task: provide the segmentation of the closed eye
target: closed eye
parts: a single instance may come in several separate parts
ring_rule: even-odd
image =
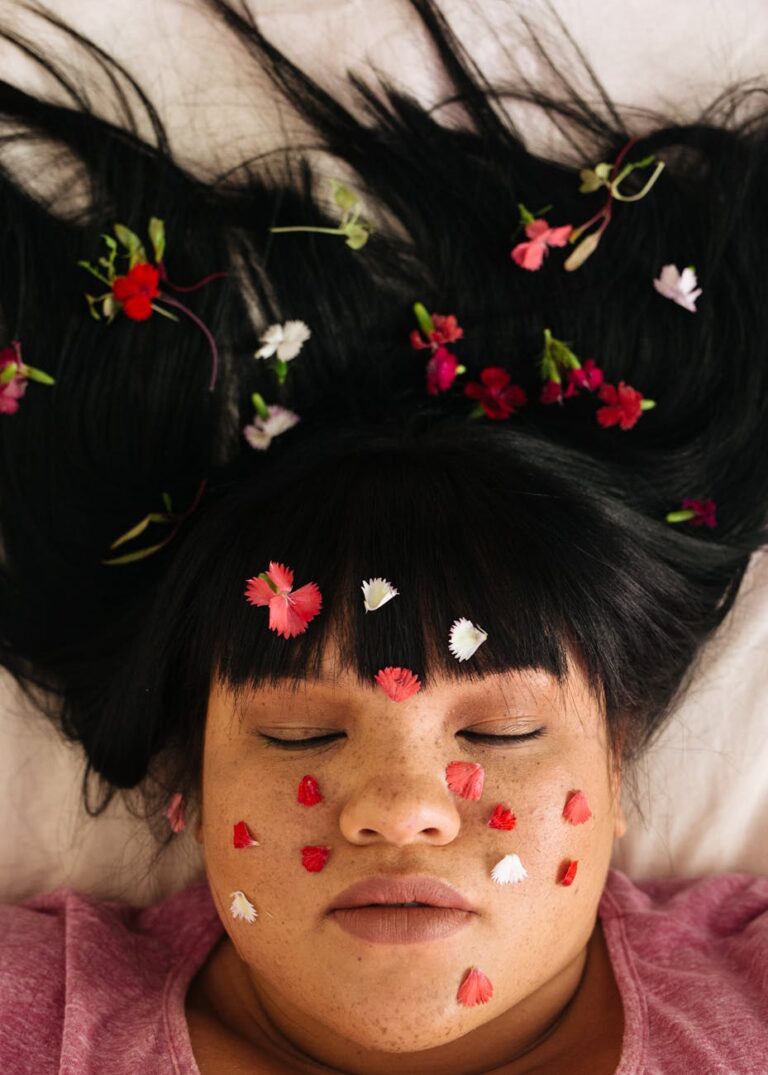
[[[302,739],[286,740],[260,733],[260,737],[265,741],[265,745],[277,747],[283,749],[306,749],[316,746],[324,745],[344,735],[344,733],[335,733]],[[534,731],[519,735],[495,735],[480,733],[464,732],[458,733],[469,739],[490,745],[499,744],[508,744],[536,739],[545,734],[545,728],[539,728]]]

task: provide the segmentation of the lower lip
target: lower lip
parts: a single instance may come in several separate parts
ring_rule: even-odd
[[[338,909],[332,912],[332,916],[343,930],[354,936],[370,942],[384,944],[404,944],[430,941],[444,938],[456,933],[467,926],[474,916],[472,912],[450,908],[406,908],[363,907]]]

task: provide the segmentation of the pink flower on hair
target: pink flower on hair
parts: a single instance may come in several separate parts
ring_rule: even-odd
[[[295,591],[292,590],[294,575],[292,570],[277,562],[270,562],[268,571],[248,580],[245,595],[250,603],[257,606],[269,606],[269,628],[286,639],[304,633],[308,624],[319,612],[322,606],[322,596],[316,584],[312,582],[306,584]]]
[[[689,498],[684,498],[681,505],[683,510],[694,510],[695,516],[689,520],[690,525],[698,526],[705,525],[711,528],[717,527],[715,513],[716,505],[714,500],[701,501]]]
[[[511,250],[511,256],[517,265],[531,271],[538,270],[541,266],[550,246],[555,247],[561,247],[565,246],[573,229],[572,225],[567,225],[551,228],[545,219],[534,219],[525,225],[525,233],[529,240],[518,244]]]
[[[458,358],[441,345],[435,351],[429,360],[426,367],[427,392],[431,395],[435,395],[450,388],[454,382],[459,368]]]
[[[697,287],[697,278],[693,266],[688,266],[680,273],[675,264],[669,264],[662,267],[659,277],[653,280],[653,284],[658,293],[680,305],[690,312],[697,312],[695,302],[702,293],[702,289]]]
[[[493,994],[493,987],[488,977],[478,968],[473,967],[467,974],[461,984],[457,996],[458,1003],[470,1007],[487,1002]]]
[[[463,798],[471,800],[479,800],[482,795],[485,774],[482,766],[477,763],[459,761],[449,763],[446,769],[446,780],[449,788],[456,794]]]
[[[426,342],[420,330],[415,329],[410,333],[411,346],[416,349],[436,348],[463,338],[464,330],[459,326],[455,315],[443,315],[432,313],[431,317],[434,328],[427,335]]]
[[[515,408],[527,403],[526,393],[519,385],[510,385],[511,377],[505,369],[498,367],[485,367],[480,374],[480,382],[472,381],[465,385],[464,394],[468,397],[478,401],[487,417],[494,419],[505,419],[515,412]]]
[[[405,668],[389,666],[380,670],[374,678],[377,683],[385,692],[392,701],[399,702],[416,694],[421,689],[421,684],[417,676],[411,671]]]
[[[0,414],[13,414],[19,411],[19,400],[24,396],[27,386],[27,380],[21,371],[23,367],[20,358],[20,353],[12,344],[0,350],[0,373],[9,366],[13,364],[17,367],[11,380],[0,384]]]
[[[583,388],[593,391],[601,387],[604,382],[604,373],[595,363],[594,359],[587,359],[580,369],[569,369],[568,374],[569,384],[565,394],[567,399],[577,394],[579,388]]]
[[[628,430],[636,424],[644,409],[642,405],[644,398],[640,392],[620,381],[618,387],[606,384],[601,387],[599,393],[600,400],[609,405],[597,409],[596,416],[599,424],[604,427],[608,427],[618,424],[622,430]]]

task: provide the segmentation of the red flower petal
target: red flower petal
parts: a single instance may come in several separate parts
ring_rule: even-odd
[[[306,806],[311,806],[323,801],[323,797],[319,790],[319,786],[317,781],[313,776],[307,775],[302,778],[299,785],[297,797],[297,801]]]
[[[294,637],[305,632],[309,622],[317,612],[305,615],[301,609],[294,607],[293,594],[275,594],[270,601],[269,606],[270,611],[269,622],[269,628],[286,639]]]
[[[433,343],[440,345],[453,342],[463,338],[464,333],[463,329],[459,326],[455,315],[442,315],[432,313],[432,321],[434,326],[434,330],[431,335]]]
[[[249,848],[255,846],[259,846],[259,842],[255,840],[249,830],[245,821],[240,821],[234,825],[233,840],[234,847],[238,849]]]
[[[279,590],[284,591],[291,591],[294,580],[294,572],[289,568],[277,562],[270,561],[268,570],[266,573]]]
[[[549,246],[560,247],[565,246],[573,229],[571,225],[566,225],[549,229],[545,237],[546,241]]]
[[[560,885],[567,887],[571,885],[576,875],[578,864],[578,860],[568,862],[568,864],[560,881]]]
[[[433,354],[426,367],[427,389],[428,394],[435,395],[450,388],[454,381],[459,363],[457,358],[443,347],[439,347]]]
[[[290,594],[290,602],[296,612],[307,622],[314,618],[322,608],[322,595],[314,581],[304,585]]]
[[[524,229],[527,237],[533,240],[544,240],[550,230],[548,222],[542,218],[538,218],[526,224]]]
[[[330,848],[318,846],[304,846],[301,851],[303,864],[306,870],[310,872],[318,872],[323,869],[330,854]]]
[[[470,1007],[487,1002],[493,994],[493,987],[487,976],[477,968],[472,968],[467,974],[461,984],[457,994],[457,999],[460,1004]]]
[[[516,823],[516,817],[513,812],[501,804],[497,804],[487,826],[497,829],[509,831],[514,830]]]
[[[245,593],[246,598],[252,605],[261,606],[269,605],[270,602],[275,595],[274,592],[264,580],[257,577],[251,577],[247,582]]]
[[[410,670],[398,667],[388,666],[378,672],[374,678],[391,700],[398,702],[405,700],[418,692],[421,687],[418,677]]]
[[[144,295],[134,295],[124,301],[122,307],[123,313],[130,319],[138,321],[143,321],[149,318],[152,313],[152,308],[151,299]]]
[[[479,800],[482,794],[484,779],[484,771],[482,766],[477,763],[458,761],[447,764],[446,770],[446,779],[449,788],[461,797],[472,800]]]
[[[547,249],[545,242],[539,239],[518,244],[511,250],[511,256],[517,265],[529,271],[535,271],[541,268]]]
[[[586,797],[582,791],[577,791],[570,794],[565,805],[563,812],[563,817],[571,823],[575,825],[583,823],[593,816],[587,801]]]
[[[413,329],[410,334],[411,347],[418,350],[430,348],[430,344],[424,340],[419,330]]]
[[[492,392],[498,391],[509,385],[511,377],[508,371],[501,367],[485,367],[480,374],[480,378],[483,384]]]

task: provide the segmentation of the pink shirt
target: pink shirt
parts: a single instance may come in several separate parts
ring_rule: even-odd
[[[200,1075],[190,1047],[183,1002],[189,983],[224,931],[204,879],[145,910],[114,902],[101,902],[64,888],[17,905],[0,905],[0,1073],[12,1075]],[[766,1075],[768,1071],[768,878],[741,874],[719,875],[695,881],[680,880],[634,883],[619,871],[610,870],[599,910],[625,1013],[623,1053],[616,1075],[676,1075],[685,1071],[711,1075]]]

